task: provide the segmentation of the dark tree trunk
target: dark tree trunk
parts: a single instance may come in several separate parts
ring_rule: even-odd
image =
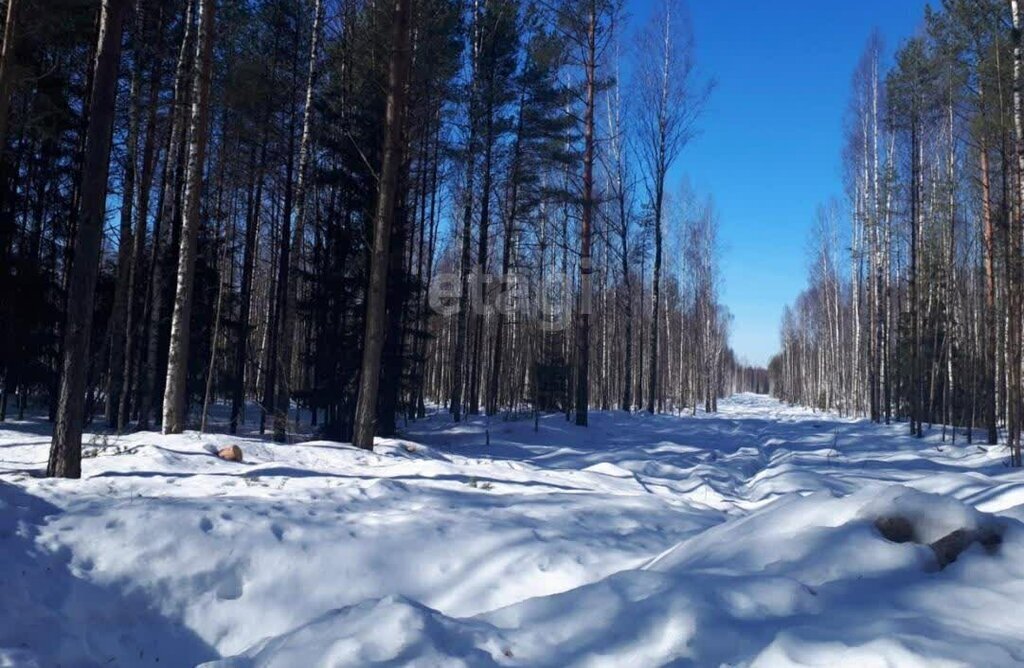
[[[136,380],[131,372],[132,368],[142,368],[142,364],[135,361],[137,339],[141,333],[137,329],[143,314],[139,312],[138,283],[143,267],[146,230],[150,206],[150,195],[157,150],[157,111],[159,104],[161,64],[160,56],[163,31],[162,19],[157,23],[158,41],[154,50],[156,54],[151,71],[151,84],[149,93],[146,134],[138,192],[138,210],[133,238],[132,258],[129,275],[128,300],[125,329],[126,333],[124,360],[129,372],[124,375],[117,425],[118,432],[123,432],[129,417],[133,382]]]
[[[597,45],[596,40],[597,8],[595,2],[590,2],[589,7],[585,61],[586,79],[586,100],[584,114],[584,147],[580,271],[580,295],[577,307],[576,346],[577,350],[575,408],[577,426],[588,425],[591,287],[592,268],[591,263],[591,244],[593,208],[593,165],[595,157],[594,117],[595,111]]]
[[[21,6],[23,0],[8,0],[3,38],[2,51],[0,51],[0,149],[6,148],[6,141],[10,100],[13,84],[15,48],[18,37],[18,22]]]
[[[285,269],[285,297],[281,322],[278,386],[276,397],[277,404],[274,420],[274,439],[280,442],[286,441],[287,421],[291,388],[290,375],[293,359],[293,343],[296,337],[295,314],[298,292],[299,266],[302,260],[306,211],[306,195],[311,147],[311,134],[313,91],[318,50],[320,27],[323,20],[323,0],[316,0],[315,5],[308,64],[301,138],[299,151],[298,180],[295,195],[296,218],[288,265]]]
[[[74,256],[70,274],[61,382],[57,416],[47,470],[48,476],[74,478],[81,477],[81,447],[95,290],[103,231],[113,122],[115,113],[118,71],[124,15],[128,6],[128,0],[105,0],[102,4],[84,156],[82,167],[80,211],[74,245]]]
[[[659,321],[661,292],[660,288],[662,257],[662,215],[664,172],[659,163],[659,171],[656,175],[654,210],[654,231],[655,247],[652,284],[652,323],[650,335],[650,379],[647,408],[648,412],[654,414],[657,400],[660,405],[659,364]]]
[[[125,347],[127,316],[129,301],[134,246],[132,218],[134,209],[141,106],[140,101],[144,60],[141,55],[143,37],[141,19],[138,19],[135,34],[135,66],[130,86],[129,119],[121,202],[117,270],[113,307],[109,323],[109,351],[106,384],[106,420],[109,427],[117,429],[122,424],[119,415],[125,374]],[[137,10],[140,14],[143,10],[141,4]]]
[[[139,429],[149,429],[150,416],[156,407],[157,396],[162,396],[160,344],[165,330],[166,273],[169,268],[169,259],[172,255],[177,196],[180,178],[181,147],[185,139],[185,122],[189,87],[187,77],[189,69],[193,33],[192,26],[194,0],[189,0],[186,6],[184,21],[185,28],[175,73],[174,92],[167,151],[164,163],[157,218],[154,226],[147,323],[145,361],[140,368]]]
[[[376,208],[369,285],[367,300],[363,357],[354,427],[353,444],[364,449],[372,449],[377,420],[376,413],[386,321],[386,303],[391,229],[399,193],[399,173],[402,161],[406,90],[409,77],[410,50],[409,45],[410,0],[394,0],[394,6],[387,94],[386,119],[386,131]]]

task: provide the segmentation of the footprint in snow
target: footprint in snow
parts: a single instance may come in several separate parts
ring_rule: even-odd
[[[223,579],[218,585],[215,591],[216,597],[221,600],[236,600],[242,597],[244,590],[244,583],[238,566],[228,568]]]
[[[199,523],[199,528],[205,533],[210,533],[213,528],[213,522],[207,517],[202,517]]]

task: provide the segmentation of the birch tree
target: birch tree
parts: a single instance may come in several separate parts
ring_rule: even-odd
[[[164,394],[162,431],[166,434],[180,433],[185,429],[189,347],[196,244],[201,212],[200,203],[209,127],[209,103],[214,34],[214,0],[198,0],[198,21],[195,60],[192,85],[193,90],[180,251],[172,321],[167,376]]]
[[[640,35],[637,47],[636,79],[638,100],[634,118],[637,125],[637,149],[648,197],[648,209],[654,232],[654,247],[652,293],[652,323],[658,323],[661,311],[662,257],[665,191],[668,172],[696,131],[696,122],[710,93],[710,85],[698,81],[695,65],[693,39],[685,7],[680,0],[661,0],[649,25]],[[650,327],[648,413],[662,409],[662,397],[659,389],[659,325]]]

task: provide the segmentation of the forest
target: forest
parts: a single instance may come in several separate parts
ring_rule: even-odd
[[[438,405],[454,416],[555,410],[586,426],[588,409],[713,410],[718,399],[738,388],[767,388],[767,374],[739,363],[728,346],[730,315],[721,302],[716,205],[668,174],[699,128],[715,80],[698,66],[686,7],[666,0],[637,35],[623,34],[623,5],[613,0],[549,2],[426,0],[380,3],[355,0],[8,0],[0,72],[0,241],[1,267],[0,419],[45,409],[55,425],[50,475],[79,476],[82,428],[96,423],[113,431],[206,429],[211,406],[230,405],[229,432],[249,423],[285,442],[302,415],[323,435],[367,446]]]
[[[922,32],[900,45],[888,69],[881,37],[870,38],[852,77],[843,156],[845,198],[822,205],[817,214],[807,290],[784,312],[781,352],[769,363],[773,393],[788,401],[867,417],[876,422],[908,421],[911,433],[921,437],[925,426],[939,425],[955,444],[958,427],[969,443],[980,429],[987,444],[1006,443],[1012,465],[1021,467],[1022,351],[1024,196],[1024,108],[1022,100],[1022,8],[1018,3],[983,0],[944,0],[938,8],[927,7]]]
[[[196,666],[200,668],[385,667],[550,668],[581,667],[1024,666],[1024,466],[1024,6],[1016,0],[711,1],[659,0],[0,0],[0,667]]]

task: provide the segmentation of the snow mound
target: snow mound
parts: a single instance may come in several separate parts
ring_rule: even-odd
[[[1006,521],[981,512],[955,499],[896,485],[882,488],[871,487],[840,498],[824,491],[804,496],[788,495],[764,508],[714,527],[667,550],[644,567],[649,570],[673,572],[704,570],[712,572],[750,573],[761,572],[795,578],[810,585],[819,585],[847,578],[879,577],[902,569],[933,570],[935,558],[928,545],[958,530],[974,531],[984,527],[1002,534]],[[886,540],[874,526],[876,519],[889,517],[906,518],[915,529],[915,541],[900,543]]]
[[[925,539],[994,522],[993,518],[951,499],[896,486],[870,489],[840,498],[827,493],[786,498],[750,515],[725,522],[677,545],[639,570],[625,570],[576,589],[531,599],[473,617],[455,619],[402,597],[375,599],[328,614],[309,625],[261,643],[234,660],[212,665],[235,668],[290,666],[433,665],[604,666],[626,665],[865,666],[1014,666],[1022,658],[1011,649],[1011,616],[979,636],[961,618],[957,606],[973,600],[973,613],[993,622],[1017,607],[1024,556],[1024,531],[1016,520],[999,520],[1008,540],[995,554],[969,549],[949,570],[938,572],[928,545],[887,541],[873,526],[877,516],[901,514],[918,523]],[[978,592],[1008,584],[1015,591],[994,599]],[[991,629],[1006,628],[1005,637]]]
[[[597,464],[586,467],[582,469],[585,472],[596,473],[617,478],[630,479],[634,478],[634,473],[622,467],[610,462],[602,462]]]
[[[500,652],[500,642],[492,629],[483,624],[451,619],[416,602],[400,596],[390,596],[327,612],[317,619],[292,631],[260,642],[236,657],[202,664],[202,668],[291,668],[295,666],[363,666],[398,665],[420,668],[496,665],[486,646]]]
[[[881,518],[899,517],[907,519],[914,529],[914,541],[922,543],[932,543],[959,529],[975,531],[982,527],[995,524],[992,517],[952,498],[938,495],[925,493],[899,486],[894,486],[885,489],[861,509],[859,517],[872,521]]]

